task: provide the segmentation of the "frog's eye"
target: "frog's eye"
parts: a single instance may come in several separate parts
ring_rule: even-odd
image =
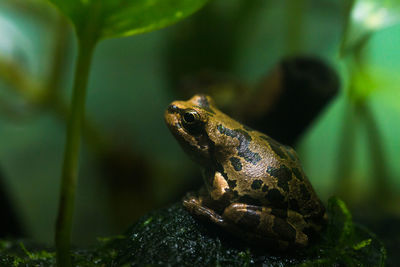
[[[193,125],[200,121],[200,116],[198,112],[194,110],[190,109],[186,110],[185,110],[182,116],[183,122],[188,125]]]

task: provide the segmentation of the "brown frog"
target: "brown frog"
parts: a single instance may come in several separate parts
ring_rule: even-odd
[[[282,250],[292,247],[305,247],[314,233],[320,231],[326,220],[325,208],[319,199],[303,171],[296,152],[292,148],[283,145],[264,134],[249,128],[231,118],[217,109],[213,101],[209,96],[201,95],[196,95],[187,101],[176,101],[170,104],[165,113],[165,120],[169,128],[184,150],[196,162],[202,166],[205,186],[196,193],[190,193],[184,198],[183,203],[187,210],[194,215],[214,223],[226,229],[244,240],[272,246]]]

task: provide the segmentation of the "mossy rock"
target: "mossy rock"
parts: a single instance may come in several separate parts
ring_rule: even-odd
[[[252,247],[234,238],[215,226],[197,221],[178,203],[167,208],[155,211],[143,217],[122,236],[105,239],[97,249],[89,250],[74,250],[73,255],[74,265],[84,266],[161,265],[183,266],[187,265],[202,266],[216,266],[220,265],[239,266],[253,265],[278,266],[383,266],[386,258],[386,252],[381,242],[371,233],[363,227],[352,222],[351,215],[342,201],[332,197],[329,202],[328,211],[330,220],[326,230],[322,235],[320,240],[306,249],[278,254],[261,247]],[[21,245],[23,243],[3,241],[0,245],[0,266],[11,264],[15,266],[45,266],[54,265],[54,253],[50,251]]]

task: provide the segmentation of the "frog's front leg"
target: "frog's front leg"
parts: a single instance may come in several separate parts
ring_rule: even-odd
[[[207,180],[211,181],[210,186],[208,186],[207,191],[205,188],[201,188],[198,193],[188,193],[184,199],[183,204],[187,210],[191,213],[204,219],[209,220],[221,226],[225,226],[225,223],[221,215],[224,210],[229,204],[229,187],[223,175],[219,172],[215,172],[211,177],[206,177]]]
[[[306,224],[302,216],[296,212],[293,211],[279,210],[261,206],[256,206],[240,203],[233,203],[225,209],[222,216],[228,229],[232,232],[247,240],[259,243],[277,241],[278,249],[285,249],[292,245],[303,247],[308,244],[308,236],[303,233],[302,229]]]
[[[205,220],[209,220],[215,223],[216,224],[223,226],[224,225],[224,221],[221,215],[220,216],[217,212],[210,208],[205,205],[205,203],[209,201],[206,196],[202,195],[201,194],[197,195],[194,193],[188,193],[183,200],[183,204],[186,209],[192,214]]]

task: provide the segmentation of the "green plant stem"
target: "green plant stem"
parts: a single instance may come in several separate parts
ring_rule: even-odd
[[[360,116],[363,121],[367,135],[370,152],[371,168],[371,172],[373,180],[373,189],[372,196],[375,202],[382,207],[388,207],[391,203],[392,197],[393,195],[390,184],[387,162],[385,158],[385,152],[384,147],[382,141],[382,136],[379,129],[376,119],[368,103],[364,102],[359,107]]]
[[[347,51],[346,52],[347,47],[346,49],[347,42],[349,37],[348,37],[350,30],[350,26],[351,18],[350,18],[352,10],[354,6],[355,0],[350,0],[345,2],[344,7],[343,31],[339,49],[339,57],[344,57]]]
[[[351,171],[354,166],[355,160],[355,152],[356,134],[355,130],[358,125],[357,117],[355,116],[354,107],[354,103],[348,100],[345,107],[344,116],[341,128],[338,155],[337,170],[335,174],[337,181],[336,188],[335,192],[341,196],[345,199],[350,200],[352,193],[352,182]]]
[[[304,10],[306,5],[308,1],[306,0],[289,0],[287,7],[287,13],[286,20],[287,24],[286,41],[287,47],[285,52],[289,55],[295,55],[301,51],[302,39],[302,28],[304,20]]]
[[[77,180],[79,151],[82,126],[84,117],[86,93],[88,79],[91,61],[95,45],[95,42],[79,40],[78,45],[78,56],[76,65],[71,108],[67,124],[67,135],[62,172],[61,190],[60,194],[58,215],[56,225],[56,236],[55,238],[57,254],[57,266],[71,266],[70,249],[70,244],[75,195]]]

